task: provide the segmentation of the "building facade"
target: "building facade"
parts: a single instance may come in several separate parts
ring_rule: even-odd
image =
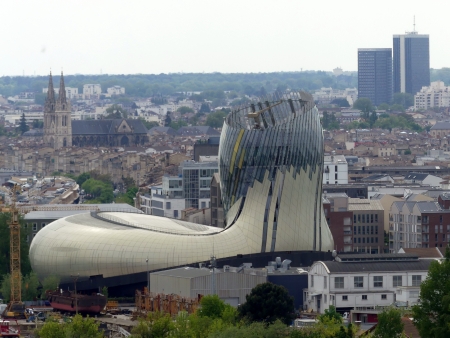
[[[324,158],[323,184],[348,184],[348,165],[347,161],[343,155],[325,155]]]
[[[308,289],[304,290],[304,302],[306,309],[311,309],[315,312],[323,313],[332,305],[341,313],[361,308],[373,308],[379,306],[388,306],[398,301],[411,305],[418,304],[421,281],[425,280],[432,260],[419,260],[417,256],[402,254],[394,255],[387,254],[378,256],[366,255],[339,255],[335,261],[318,261],[313,264],[308,272]]]
[[[430,63],[429,40],[429,35],[418,34],[414,31],[403,35],[393,35],[393,67],[394,89],[394,93],[409,93],[413,95],[420,91],[422,87],[430,85]]]
[[[392,99],[393,88],[392,83],[392,48],[374,48],[372,49],[362,48],[358,50],[358,98],[369,98],[376,107],[382,103],[390,103]]]
[[[450,87],[445,85],[443,81],[436,81],[431,83],[428,87],[424,86],[420,91],[415,94],[414,99],[414,110],[424,110],[436,107],[450,107]]]
[[[325,257],[335,246],[323,212],[322,200],[323,136],[318,111],[311,96],[306,93],[273,94],[273,96],[235,109],[224,119],[219,150],[219,174],[226,224],[224,229],[150,215],[115,212],[102,212],[76,215],[60,219],[48,225],[37,234],[30,247],[30,260],[33,269],[41,280],[50,275],[59,275],[62,280],[71,281],[70,275],[78,274],[82,277],[92,278],[90,285],[106,285],[105,278],[112,282],[127,284],[145,272],[208,261],[213,251],[217,259],[239,259],[251,254],[256,258],[264,255],[273,256],[280,252],[289,252],[293,256],[298,252],[299,257]]]
[[[86,84],[84,85],[83,86],[83,98],[86,99],[98,99],[100,96],[102,92],[101,85],[99,84]]]
[[[44,143],[48,144],[51,148],[57,149],[72,146],[72,134],[71,111],[70,101],[66,97],[66,92],[64,82],[63,73],[61,72],[59,92],[58,100],[56,99],[53,84],[52,75],[50,74],[49,84],[44,107]]]

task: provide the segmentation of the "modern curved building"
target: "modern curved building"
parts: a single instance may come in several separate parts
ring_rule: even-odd
[[[224,122],[221,136],[219,154],[219,168],[223,203],[226,214],[226,225],[224,229],[189,223],[167,218],[147,215],[115,212],[87,213],[62,218],[48,225],[35,236],[30,247],[31,266],[41,279],[51,275],[58,275],[64,280],[70,280],[70,275],[84,277],[92,283],[112,286],[146,280],[146,271],[156,270],[208,261],[213,253],[221,261],[242,256],[253,262],[260,254],[264,259],[282,252],[286,255],[297,252],[308,256],[333,250],[333,240],[323,213],[321,195],[322,191],[323,137],[318,112],[310,95],[303,93],[278,94],[235,110],[228,115]]]

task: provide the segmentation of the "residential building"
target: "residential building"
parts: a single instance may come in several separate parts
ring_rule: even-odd
[[[83,98],[86,99],[98,99],[102,93],[101,86],[100,84],[87,84],[83,85]]]
[[[440,187],[440,182],[444,180],[440,177],[433,175],[432,175],[425,173],[415,172],[411,172],[404,176],[404,182],[409,184],[413,184],[428,185],[434,187]]]
[[[395,145],[385,144],[381,144],[376,146],[375,146],[372,151],[374,156],[383,157],[393,156],[397,154]]]
[[[366,48],[360,48],[358,51],[358,98],[369,98],[373,104],[377,106],[383,103],[390,103],[392,100],[393,87],[392,86],[392,48],[374,48],[370,49]]]
[[[414,110],[425,110],[436,107],[450,107],[450,87],[445,85],[443,81],[434,81],[436,82],[431,82],[430,86],[424,86],[420,91],[415,94],[414,99]]]
[[[78,92],[78,88],[72,87],[65,87],[66,95],[67,98],[71,100],[78,99],[79,95]],[[45,94],[48,92],[48,88],[43,88],[42,92]],[[55,94],[58,95],[59,95],[59,88],[55,88]]]
[[[373,308],[379,306],[388,306],[396,302],[400,302],[409,305],[417,304],[419,300],[420,284],[426,279],[431,260],[419,260],[416,255],[399,254],[361,255],[349,254],[347,255],[338,255],[335,261],[318,261],[313,264],[308,272],[308,289],[304,289],[304,305],[315,312],[323,313],[332,305],[341,313],[363,308]]]
[[[107,94],[111,96],[118,95],[124,95],[125,93],[125,88],[117,85],[109,88],[107,88]],[[100,91],[101,93],[101,88]]]
[[[400,35],[393,35],[393,67],[394,93],[409,93],[413,95],[420,91],[422,87],[430,85],[430,63],[429,40],[429,35],[419,34],[415,31]]]
[[[353,213],[348,210],[348,201],[349,199],[347,195],[343,193],[325,193],[323,199],[323,204],[325,216],[334,239],[335,249],[338,252],[353,252]]]
[[[324,184],[348,184],[348,163],[343,155],[331,155],[324,155],[324,161],[323,180]]]
[[[384,210],[382,204],[377,200],[369,200],[349,198],[348,203],[348,211],[353,212],[353,251],[358,252],[376,254],[385,252],[384,235]]]
[[[446,247],[450,242],[450,196],[445,193],[438,196],[438,202],[430,201],[399,201],[393,203],[390,210],[389,227],[389,248],[390,252],[397,252],[402,248],[415,248]]]

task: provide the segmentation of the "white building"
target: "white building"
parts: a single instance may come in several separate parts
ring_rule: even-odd
[[[396,254],[364,255],[349,254],[337,256],[336,261],[318,261],[313,264],[308,273],[308,289],[304,289],[304,303],[306,308],[322,314],[331,304],[340,312],[361,308],[372,308],[376,306],[387,306],[397,302],[403,302],[409,305],[417,304],[421,281],[425,280],[432,260],[419,260],[417,255]]]
[[[100,84],[86,84],[84,85],[83,86],[83,97],[84,99],[99,98],[102,92]]]
[[[343,155],[325,155],[324,158],[323,183],[324,184],[348,184],[348,163]]]
[[[125,88],[117,85],[109,88],[107,88],[107,94],[110,96],[117,95],[121,95],[125,94]]]
[[[73,99],[77,99],[79,94],[78,92],[78,88],[72,87],[65,87],[66,93],[66,97],[71,100]],[[48,92],[48,88],[43,88],[42,92],[45,94]],[[59,95],[59,88],[55,88],[55,94]]]
[[[436,81],[432,82],[430,86],[424,86],[414,97],[414,110],[427,109],[435,107],[450,107],[450,87],[445,85],[443,81]]]

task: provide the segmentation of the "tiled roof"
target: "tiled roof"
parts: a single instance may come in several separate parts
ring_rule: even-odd
[[[430,247],[432,248],[402,248],[402,249],[405,253],[406,254],[412,254],[416,255],[420,258],[443,258],[438,249],[440,248]]]
[[[440,121],[435,124],[435,125],[431,127],[431,130],[446,130],[450,129],[450,121]]]
[[[323,262],[327,267],[330,273],[347,273],[370,272],[386,272],[409,271],[428,271],[430,263],[434,260],[418,260],[416,261],[378,261],[370,262],[366,261],[358,262],[347,262],[325,261]]]
[[[72,135],[94,135],[117,134],[117,127],[125,120],[128,125],[132,128],[134,134],[146,134],[147,130],[143,124],[141,120],[127,119],[104,119],[100,120],[76,120],[72,121]]]

